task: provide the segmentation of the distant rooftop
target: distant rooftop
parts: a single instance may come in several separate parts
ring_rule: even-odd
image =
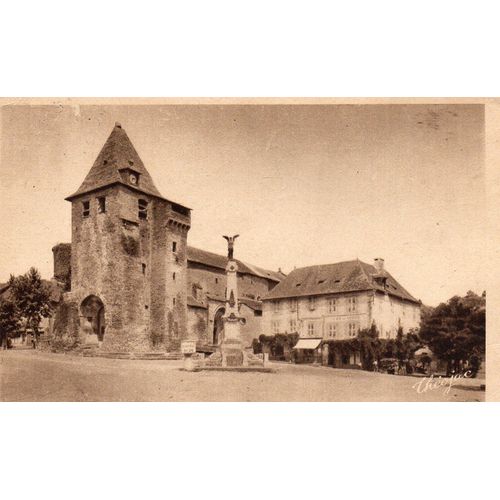
[[[195,262],[206,265],[206,266],[218,268],[224,271],[227,265],[228,257],[189,246],[187,247],[187,257],[188,261]],[[238,266],[238,272],[268,279],[279,283],[285,276],[283,273],[268,270],[249,264],[243,262],[236,259]]]

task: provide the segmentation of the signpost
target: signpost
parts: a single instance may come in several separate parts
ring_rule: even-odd
[[[194,363],[192,357],[193,354],[196,353],[196,340],[187,340],[181,342],[181,352],[184,356],[184,369],[187,371],[194,371]]]

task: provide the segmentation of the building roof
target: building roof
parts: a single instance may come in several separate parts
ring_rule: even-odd
[[[163,199],[127,134],[120,124],[116,123],[111,133],[90,170],[78,190],[73,194],[65,199],[70,200],[77,196],[114,184],[122,184],[131,187],[122,180],[119,170],[128,168],[135,171],[140,174],[138,186],[133,186],[135,190]]]
[[[224,270],[227,266],[228,258],[224,256],[189,246],[187,248],[187,260],[189,261]],[[277,282],[281,281],[286,276],[282,273],[268,270],[249,264],[243,262],[236,259],[238,266],[238,272],[242,274],[247,274],[268,279]]]
[[[419,303],[416,299],[397,282],[387,271],[383,272],[386,282],[386,288],[373,278],[380,275],[373,265],[356,260],[337,263],[305,267],[294,270],[261,300],[267,300],[308,296],[372,290],[384,292],[408,301]]]

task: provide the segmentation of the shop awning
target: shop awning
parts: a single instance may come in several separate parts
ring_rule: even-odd
[[[308,339],[299,339],[297,343],[293,348],[294,349],[316,349],[319,345],[320,344],[322,339],[312,338]]]

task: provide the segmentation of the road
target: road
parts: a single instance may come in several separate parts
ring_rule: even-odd
[[[425,389],[425,383],[420,386],[420,394],[414,386],[420,378],[312,366],[271,363],[274,373],[249,373],[206,371],[194,372],[181,371],[182,361],[145,361],[91,358],[29,350],[0,351],[0,401],[484,401],[484,392],[479,389],[484,380],[474,379],[457,379],[447,394],[446,388],[434,383],[433,387]]]

